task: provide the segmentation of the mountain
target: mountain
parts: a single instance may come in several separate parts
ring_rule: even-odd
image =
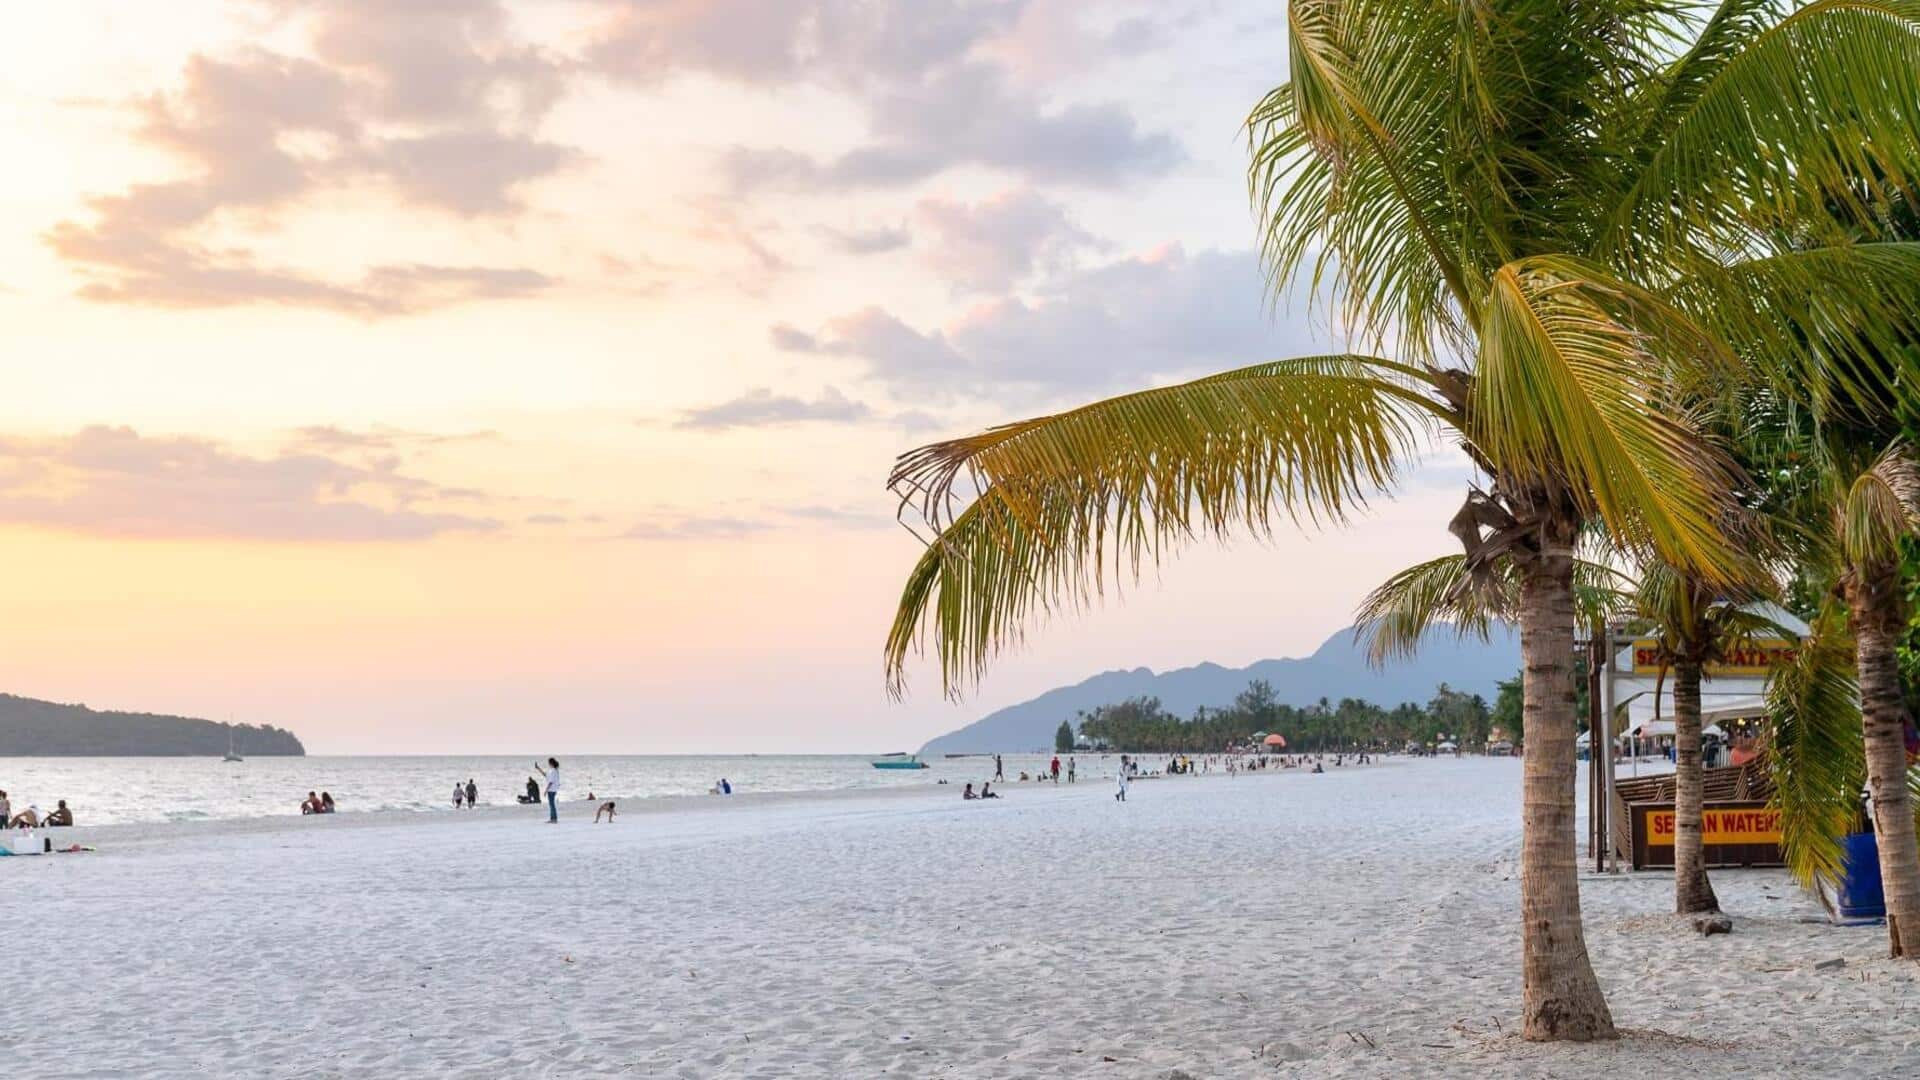
[[[1241,669],[1208,663],[1158,674],[1146,667],[1102,673],[1072,686],[1054,689],[1026,702],[1002,709],[924,745],[921,755],[1051,750],[1057,725],[1085,710],[1139,696],[1157,696],[1168,711],[1185,717],[1200,707],[1226,707],[1253,680],[1267,680],[1281,703],[1304,707],[1321,699],[1359,698],[1390,708],[1403,702],[1426,703],[1441,682],[1463,692],[1482,694],[1491,704],[1497,693],[1496,682],[1515,676],[1520,666],[1518,629],[1496,626],[1490,642],[1458,638],[1447,630],[1430,631],[1413,658],[1394,661],[1382,668],[1371,667],[1351,627],[1332,635],[1309,657],[1262,660]]]
[[[221,756],[228,751],[230,734],[234,748],[244,756],[305,756],[301,741],[289,731],[266,725],[230,725],[202,719],[141,713],[98,712],[81,705],[66,705],[0,693],[0,757],[33,756]]]

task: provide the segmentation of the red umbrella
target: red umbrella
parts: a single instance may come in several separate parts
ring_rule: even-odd
[[[1284,737],[1278,734],[1271,734],[1264,740],[1265,745],[1279,748],[1283,748],[1287,745]]]

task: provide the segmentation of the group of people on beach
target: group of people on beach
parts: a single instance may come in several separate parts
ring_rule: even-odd
[[[9,796],[5,790],[0,790],[0,826],[12,829],[29,829],[43,827],[57,827],[72,826],[74,822],[73,814],[64,799],[58,800],[56,809],[43,814],[37,805],[31,805],[17,814],[13,813]]]
[[[322,791],[317,794],[313,791],[309,791],[307,798],[301,805],[301,811],[302,815],[325,814],[334,813],[336,809],[334,799],[329,792]]]

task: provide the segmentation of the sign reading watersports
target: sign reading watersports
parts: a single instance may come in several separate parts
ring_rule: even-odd
[[[1731,649],[1723,660],[1704,665],[1703,674],[1709,678],[1740,677],[1766,677],[1775,665],[1791,661],[1797,652],[1798,642],[1787,639],[1757,639],[1749,644]],[[1658,640],[1654,639],[1638,639],[1632,645],[1632,670],[1634,674],[1656,674],[1663,666]]]
[[[1781,839],[1779,810],[1762,808],[1709,808],[1703,810],[1703,845],[1746,844],[1779,844]],[[1647,813],[1647,842],[1649,846],[1670,847],[1675,843],[1676,815],[1674,809],[1660,808]]]

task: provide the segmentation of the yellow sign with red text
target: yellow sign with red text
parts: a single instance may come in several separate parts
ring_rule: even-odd
[[[1781,840],[1779,810],[1763,808],[1743,809],[1724,809],[1708,808],[1703,811],[1703,844],[1778,844]],[[1675,830],[1675,810],[1657,809],[1649,813],[1647,819],[1647,845],[1652,846],[1673,846]]]
[[[1726,677],[1766,677],[1775,665],[1791,661],[1797,649],[1798,642],[1786,639],[1757,639],[1747,645],[1734,648],[1720,661],[1703,665],[1703,673],[1707,678]],[[1654,639],[1638,639],[1632,645],[1632,670],[1634,674],[1653,674],[1660,671],[1662,664],[1659,642]]]

